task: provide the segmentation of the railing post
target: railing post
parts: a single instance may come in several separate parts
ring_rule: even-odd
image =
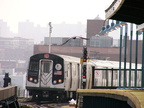
[[[135,59],[135,77],[134,81],[135,80],[134,85],[135,89],[137,86],[137,68],[138,58],[137,60],[138,56],[138,31],[136,31],[136,46]]]
[[[113,67],[112,69],[111,80],[111,87],[113,87]]]
[[[94,79],[95,73],[94,75],[95,68],[96,67],[92,66],[92,89],[94,86]]]
[[[119,61],[119,76],[118,74],[119,78],[119,87],[121,87],[121,65],[122,53],[122,39],[123,41],[122,37],[123,31],[123,27],[121,27],[120,30],[120,48]]]
[[[142,56],[142,75],[141,79],[142,77],[141,83],[141,87],[144,88],[144,56]],[[142,51],[142,55],[144,55],[144,30],[143,32],[143,38]]]
[[[129,87],[131,87],[131,74],[132,62],[132,46],[133,34],[133,24],[131,24],[131,30],[130,37],[131,35],[130,40],[130,59],[129,72]]]
[[[106,87],[108,87],[108,78],[109,80],[108,75],[108,71],[106,67],[106,74],[105,72],[106,76]]]
[[[127,74],[126,67],[126,63],[127,59],[126,61],[127,51],[127,35],[128,25],[126,23],[125,28],[125,37],[124,50],[124,79],[123,77],[124,83],[123,81],[124,89],[127,85]]]

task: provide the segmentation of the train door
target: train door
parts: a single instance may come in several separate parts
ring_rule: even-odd
[[[41,66],[40,70],[41,68],[40,73],[40,87],[49,87],[51,85],[52,79],[52,71],[53,61],[51,60],[41,60],[40,63],[40,68]]]

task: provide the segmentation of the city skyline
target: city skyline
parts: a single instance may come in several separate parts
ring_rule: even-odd
[[[2,20],[0,20],[0,36],[3,37],[20,37],[30,39],[34,39],[36,44],[41,42],[44,41],[44,37],[49,37],[49,26],[45,27],[41,27],[40,25],[36,25],[32,22],[31,22],[28,20],[24,22],[19,22],[18,25],[18,33],[14,33],[10,32],[9,25],[8,27],[7,22],[5,22]],[[52,24],[53,29],[52,30],[52,37],[64,37],[81,36],[85,36],[86,32],[86,25],[80,23],[74,24],[67,24],[63,22],[64,23],[58,24]]]
[[[58,24],[64,22],[68,23],[69,24],[75,24],[78,22],[82,22],[80,23],[86,24],[86,20],[89,19],[93,19],[99,14],[101,18],[105,19],[105,9],[115,0],[106,0],[108,1],[102,0],[84,0],[86,1],[78,0],[80,1],[74,0],[68,0],[70,1],[64,0],[59,1],[55,0],[31,0],[1,0],[0,3],[0,14],[1,12],[0,19],[1,19],[6,22],[7,22],[9,27],[12,32],[17,33],[18,31],[18,22],[23,22],[27,20],[31,21],[29,22],[34,22],[37,26],[38,24],[42,27],[47,27],[48,22],[52,22],[54,24]]]

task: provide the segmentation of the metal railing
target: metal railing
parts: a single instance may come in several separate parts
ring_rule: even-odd
[[[92,88],[110,88],[110,89],[114,88],[114,89],[116,88],[125,89],[123,88],[127,89],[125,88],[132,89],[142,89],[141,82],[142,84],[142,69],[116,69],[110,68],[112,69],[104,68],[106,69],[102,68],[96,69],[97,68],[93,67],[92,76]]]

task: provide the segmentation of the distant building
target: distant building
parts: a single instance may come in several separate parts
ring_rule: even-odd
[[[29,38],[34,38],[35,42],[36,42],[40,41],[39,42],[43,41],[44,37],[49,37],[49,28],[48,24],[47,27],[41,27],[40,25],[34,26],[34,23],[27,20],[26,22],[19,22],[18,29],[18,35],[22,37]],[[79,23],[75,24],[65,24],[67,23],[53,24],[52,22],[51,26],[52,24],[52,32],[51,37],[65,37],[80,36],[84,36],[85,38],[86,30],[86,25],[84,24]]]
[[[113,46],[111,47],[120,47],[120,40],[118,39],[113,39]],[[122,46],[123,46],[123,45],[122,44]]]
[[[41,27],[40,25],[34,26],[34,23],[29,21],[28,19],[26,22],[19,22],[18,27],[18,36],[24,37],[28,39],[34,39],[36,43],[37,42],[40,41],[38,42],[42,41],[43,38],[48,35],[48,28],[46,27]]]
[[[10,30],[10,29],[7,24],[7,22],[5,22],[2,20],[0,20],[0,37],[5,37],[6,35],[6,37],[11,35]]]
[[[63,42],[63,38],[61,37],[51,37],[51,45],[61,45]],[[44,37],[44,45],[49,45],[49,37]]]
[[[69,42],[64,45],[65,46],[83,46],[83,40],[81,39],[71,39]]]
[[[34,40],[30,39],[27,39],[18,37],[10,38],[6,38],[0,37],[0,63],[2,70],[8,69],[12,69],[13,68],[18,72],[26,72],[26,70],[29,58],[33,53]]]
[[[104,20],[102,19],[98,16],[94,19],[88,19],[87,22],[87,33],[86,37],[88,38],[92,38],[91,37],[96,35],[100,33],[98,32],[100,32],[102,27],[104,23]],[[90,40],[87,41],[87,46],[90,46]]]
[[[90,46],[93,47],[112,47],[113,43],[113,38],[108,36],[92,36],[90,39]]]
[[[58,45],[58,46],[63,44],[64,42],[65,44],[62,46],[83,46],[83,40],[81,39],[72,39],[70,40],[66,43],[65,42],[71,37],[51,37],[51,45]],[[49,45],[49,37],[45,37],[44,40],[44,45]]]
[[[28,49],[26,50],[31,49],[32,49],[34,44],[34,40],[33,39],[29,39],[18,37],[10,38],[0,37],[0,49],[3,48],[19,49]]]

